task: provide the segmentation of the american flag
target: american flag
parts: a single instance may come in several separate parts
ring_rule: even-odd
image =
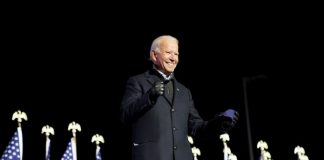
[[[96,160],[102,160],[101,154],[101,150],[99,146],[98,146],[96,150]]]
[[[64,156],[60,159],[63,160],[73,160],[73,155],[71,143],[70,141],[65,152],[63,155]]]
[[[19,142],[18,131],[16,131],[13,136],[6,149],[3,154],[1,158],[1,160],[20,160],[20,155]]]

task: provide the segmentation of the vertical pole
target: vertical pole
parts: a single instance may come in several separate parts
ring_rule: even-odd
[[[244,77],[243,78],[243,86],[244,102],[245,114],[246,118],[247,134],[249,150],[249,154],[250,160],[254,160],[254,156],[252,144],[253,144],[252,141],[251,131],[249,115],[248,103],[247,92],[247,86],[248,78]]]

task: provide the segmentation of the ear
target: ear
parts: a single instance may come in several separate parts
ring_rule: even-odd
[[[152,62],[155,62],[157,58],[156,59],[157,53],[156,52],[152,50],[150,53],[150,58]]]

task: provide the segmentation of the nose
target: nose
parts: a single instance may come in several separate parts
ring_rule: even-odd
[[[174,60],[174,57],[172,53],[169,58],[170,60]]]
[[[175,53],[171,53],[170,56],[170,60],[174,61],[175,59]]]

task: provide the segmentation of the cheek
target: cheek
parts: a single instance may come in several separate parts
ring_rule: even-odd
[[[178,63],[179,61],[178,57],[177,59],[176,57],[175,62]]]

